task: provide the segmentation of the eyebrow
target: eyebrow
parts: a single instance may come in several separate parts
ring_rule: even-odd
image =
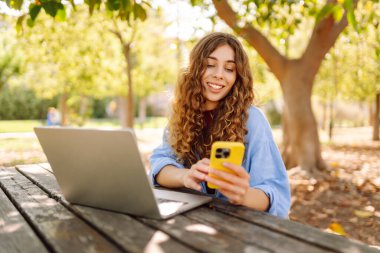
[[[212,56],[210,56],[206,57],[217,61],[218,59],[217,58]],[[227,60],[228,63],[232,63],[236,64],[234,60]]]

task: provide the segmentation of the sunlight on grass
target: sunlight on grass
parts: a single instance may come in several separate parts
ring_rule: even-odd
[[[46,125],[44,120],[0,120],[0,133],[5,133],[28,132],[33,132],[34,127]],[[167,122],[167,117],[148,117],[143,123],[139,123],[136,119],[134,126],[136,129],[151,128],[162,128],[166,126]],[[120,124],[119,119],[89,119],[84,127],[94,128],[103,127],[120,128]]]
[[[39,126],[45,125],[45,121],[41,120],[1,120],[0,123],[0,133],[4,133],[23,132],[32,132],[34,127]]]
[[[14,120],[12,121],[0,121],[0,134],[0,138],[0,166],[12,166],[22,164],[28,164],[46,162],[46,158],[36,137],[32,132],[34,127],[39,126],[43,126],[45,122],[38,120]],[[139,135],[139,140],[141,144],[141,150],[145,152],[152,149],[152,139],[157,141],[156,132],[159,132],[158,143],[161,139],[162,128],[166,126],[167,122],[167,118],[163,117],[153,117],[148,119],[142,124],[136,121],[135,125],[135,129]],[[84,127],[93,128],[120,128],[119,119],[90,119],[85,125]],[[148,132],[141,133],[142,128],[148,130]],[[149,129],[157,129],[157,131],[152,131]],[[3,133],[5,133],[12,133],[9,135]],[[159,144],[155,143],[154,146]],[[17,133],[23,133],[18,135]]]

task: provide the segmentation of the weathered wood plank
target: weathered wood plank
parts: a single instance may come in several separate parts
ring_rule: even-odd
[[[269,229],[292,237],[330,250],[343,253],[349,253],[356,252],[354,253],[368,252],[379,253],[379,251],[364,244],[336,235],[327,233],[315,228],[291,221],[278,218],[270,215],[266,213],[253,211],[248,208],[240,207],[227,204],[221,201],[214,201],[211,208],[242,220],[250,222]]]
[[[252,252],[259,253],[264,252],[266,253],[273,252],[262,247],[251,243],[245,243],[221,232],[216,230],[215,228],[193,220],[181,215],[178,215],[171,219],[163,221],[141,218],[138,219],[149,225],[163,231],[176,239],[200,252]],[[223,223],[223,220],[218,221]]]
[[[39,166],[51,172],[52,173],[53,173],[52,169],[49,163],[39,163],[41,164],[36,164]]]
[[[253,243],[276,252],[287,253],[295,253],[300,252],[317,253],[334,252],[329,250],[305,243],[288,236],[275,232],[245,221],[238,219],[208,208],[204,207],[192,211],[185,214],[185,216],[198,221],[203,224],[207,225],[224,234],[228,234],[246,243]]]
[[[22,210],[23,216],[27,219],[29,223],[44,241],[48,248],[56,252],[122,252],[117,247],[105,239],[95,230],[85,223],[59,203],[53,199],[48,197],[45,192],[16,170],[12,169],[0,169],[0,173],[8,175],[8,177],[2,178],[0,182],[2,188],[12,200],[19,210]]]
[[[169,237],[165,250],[173,249],[176,252],[184,252],[183,249],[190,251],[179,244],[175,242],[178,241],[197,251],[206,252],[272,252],[255,245],[244,243],[232,237],[224,235],[216,231],[216,234],[209,235],[204,229],[208,227],[181,216],[177,216],[173,224],[169,222],[138,218],[146,224],[164,232],[155,231],[154,241],[157,236],[163,240],[162,238]],[[126,243],[129,237],[134,234],[140,237],[146,234],[151,234],[146,232],[147,227],[139,222],[140,226],[145,226],[145,231],[143,228],[133,229],[137,224],[123,224],[123,229],[119,229],[120,220],[117,217],[115,221],[115,213],[88,208],[75,205],[70,206],[83,217],[90,220],[95,226],[111,236],[119,243],[128,250],[133,251],[137,248],[141,251],[141,246],[133,244],[141,239],[134,239],[134,241]],[[42,188],[49,192],[57,199],[64,199],[54,178],[49,174],[37,166],[31,166],[18,166],[17,168]],[[137,222],[126,215],[122,215],[128,218],[129,222]],[[101,215],[109,215],[112,214],[110,219]],[[172,242],[178,244],[172,247],[169,247]],[[147,239],[142,239],[144,246]],[[120,233],[119,238],[114,237]]]
[[[51,196],[60,201],[79,216],[89,222],[105,235],[113,240],[123,248],[129,252],[186,252],[195,252],[172,238],[167,234],[147,226],[130,216],[123,214],[87,207],[76,205],[71,205],[65,200],[53,175],[42,168],[38,166],[31,166],[17,166],[17,169],[32,181],[51,195]]]
[[[5,253],[22,252],[39,252],[43,253],[48,251],[39,238],[32,229],[8,198],[2,189],[0,189],[0,246],[1,252]],[[0,183],[5,177],[9,176],[5,173],[0,172]]]

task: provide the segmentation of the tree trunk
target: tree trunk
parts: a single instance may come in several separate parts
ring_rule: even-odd
[[[324,169],[325,165],[322,159],[321,154],[317,124],[316,120],[313,113],[311,103],[311,90],[313,83],[313,79],[310,79],[311,74],[309,73],[310,69],[306,67],[308,65],[299,60],[294,60],[289,62],[284,80],[280,85],[283,87],[285,120],[284,137],[283,156],[285,164],[288,168],[298,165],[311,173],[317,169]]]
[[[123,128],[127,127],[128,125],[128,121],[127,117],[128,113],[128,98],[124,96],[120,96],[118,100],[119,116],[120,123]]]
[[[133,94],[132,69],[133,67],[131,63],[131,55],[130,53],[131,49],[131,45],[130,43],[126,43],[124,44],[123,45],[123,52],[126,63],[127,83],[127,89],[128,93],[126,97],[122,97],[119,99],[120,105],[119,116],[120,114],[120,120],[122,128],[133,128],[134,122],[134,109]]]
[[[327,128],[327,104],[324,100],[322,103],[322,121],[321,125],[323,130],[326,130]]]
[[[369,126],[374,126],[375,114],[374,110],[374,106],[376,103],[376,98],[375,101],[372,101],[372,98],[368,103],[368,109],[369,115],[368,120]]]
[[[373,128],[373,136],[372,140],[377,141],[379,140],[379,135],[380,117],[380,93],[378,93],[376,94],[375,105],[374,121]]]
[[[133,128],[134,122],[134,99],[132,75],[132,69],[133,67],[131,61],[131,53],[130,55],[131,48],[131,44],[129,43],[125,45],[124,50],[124,54],[127,64],[127,75],[128,79],[127,83],[128,87],[128,92],[127,111],[127,123],[126,127]]]
[[[66,93],[62,93],[60,97],[59,105],[59,109],[61,118],[61,123],[60,121],[61,126],[65,126],[68,125],[68,114],[67,103],[68,95]]]
[[[146,118],[146,107],[147,109],[146,97],[141,97],[139,101],[139,120],[140,124],[143,124],[145,122]]]
[[[134,100],[133,102],[134,96],[133,90],[132,71],[133,67],[131,59],[131,45],[133,41],[137,31],[136,24],[133,26],[132,31],[131,37],[127,42],[124,38],[115,20],[114,23],[116,30],[111,30],[111,32],[115,34],[119,39],[122,46],[123,52],[124,57],[126,62],[127,86],[127,90],[128,92],[127,96],[119,99],[120,108],[119,113],[120,121],[123,128],[127,127],[129,128],[133,128],[134,122]]]

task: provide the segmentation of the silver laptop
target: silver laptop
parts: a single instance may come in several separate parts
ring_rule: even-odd
[[[106,209],[145,217],[159,219],[165,219],[208,202],[213,198],[207,196],[152,188],[142,161],[133,130],[129,129],[121,130],[109,130],[51,127],[35,127],[35,132],[51,166],[65,199],[71,203]]]

